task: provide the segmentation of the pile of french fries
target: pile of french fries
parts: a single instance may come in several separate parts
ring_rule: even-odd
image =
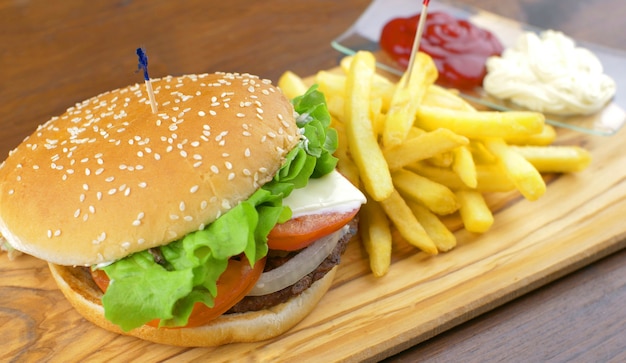
[[[465,229],[477,233],[486,233],[494,222],[494,217],[484,198],[484,193],[518,191],[528,200],[536,200],[546,192],[546,185],[541,173],[564,173],[581,171],[589,165],[591,158],[589,151],[576,146],[553,146],[557,134],[541,113],[521,111],[479,111],[453,91],[435,85],[438,76],[434,61],[424,53],[417,53],[411,76],[406,74],[396,82],[377,73],[374,54],[362,51],[342,60],[340,71],[319,71],[313,80],[325,95],[334,125],[339,135],[338,170],[365,193],[368,199],[360,213],[360,232],[362,242],[369,256],[371,270],[375,276],[384,276],[390,267],[394,227],[404,240],[431,255],[450,250],[456,246],[455,234],[442,222],[442,216],[458,213]],[[285,72],[277,84],[289,98],[305,93],[307,86],[300,77],[291,72]]]

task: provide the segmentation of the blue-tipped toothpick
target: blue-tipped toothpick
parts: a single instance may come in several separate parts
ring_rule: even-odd
[[[151,107],[153,113],[157,113],[158,110],[156,101],[150,78],[148,72],[148,58],[143,49],[141,48],[137,48],[136,53],[139,59],[138,69],[143,71],[145,83],[148,94]]]
[[[429,0],[423,0],[422,9],[415,36],[409,61],[407,71],[407,76],[404,85],[408,84],[408,81],[411,77],[413,69],[413,65],[416,54],[419,50],[420,42],[421,40],[425,22],[426,21],[429,2]]]

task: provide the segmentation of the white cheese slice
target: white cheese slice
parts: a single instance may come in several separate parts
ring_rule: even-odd
[[[294,190],[287,198],[283,199],[283,204],[291,208],[294,218],[300,216],[304,215],[328,213],[343,213],[351,211],[358,208],[367,201],[364,194],[336,170],[320,178],[314,179],[310,179],[306,187]]]

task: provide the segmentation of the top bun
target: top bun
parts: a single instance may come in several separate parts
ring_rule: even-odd
[[[277,172],[285,156],[299,141],[299,133],[294,118],[292,105],[281,92],[267,81],[251,75],[218,73],[154,79],[152,83],[159,110],[153,115],[144,84],[139,84],[105,93],[80,103],[48,121],[14,150],[0,167],[0,232],[14,248],[56,264],[67,265],[89,265],[114,261],[135,252],[166,244],[210,223],[239,202],[246,199]]]

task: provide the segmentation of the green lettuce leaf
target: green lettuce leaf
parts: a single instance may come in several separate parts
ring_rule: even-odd
[[[106,318],[127,332],[155,319],[160,319],[160,326],[186,326],[194,304],[199,301],[212,308],[217,291],[217,280],[227,267],[229,258],[243,253],[252,265],[267,254],[267,235],[276,224],[286,221],[291,217],[291,210],[282,204],[282,200],[296,188],[305,187],[311,177],[319,177],[333,171],[338,160],[332,156],[337,147],[337,133],[329,127],[331,121],[323,94],[314,85],[303,95],[293,100],[294,108],[299,115],[297,124],[301,131],[302,139],[297,146],[287,154],[284,164],[272,180],[260,188],[247,200],[240,203],[202,230],[191,233],[178,240],[160,248],[160,253],[166,261],[158,265],[149,251],[138,252],[103,268],[112,281],[102,299]]]

